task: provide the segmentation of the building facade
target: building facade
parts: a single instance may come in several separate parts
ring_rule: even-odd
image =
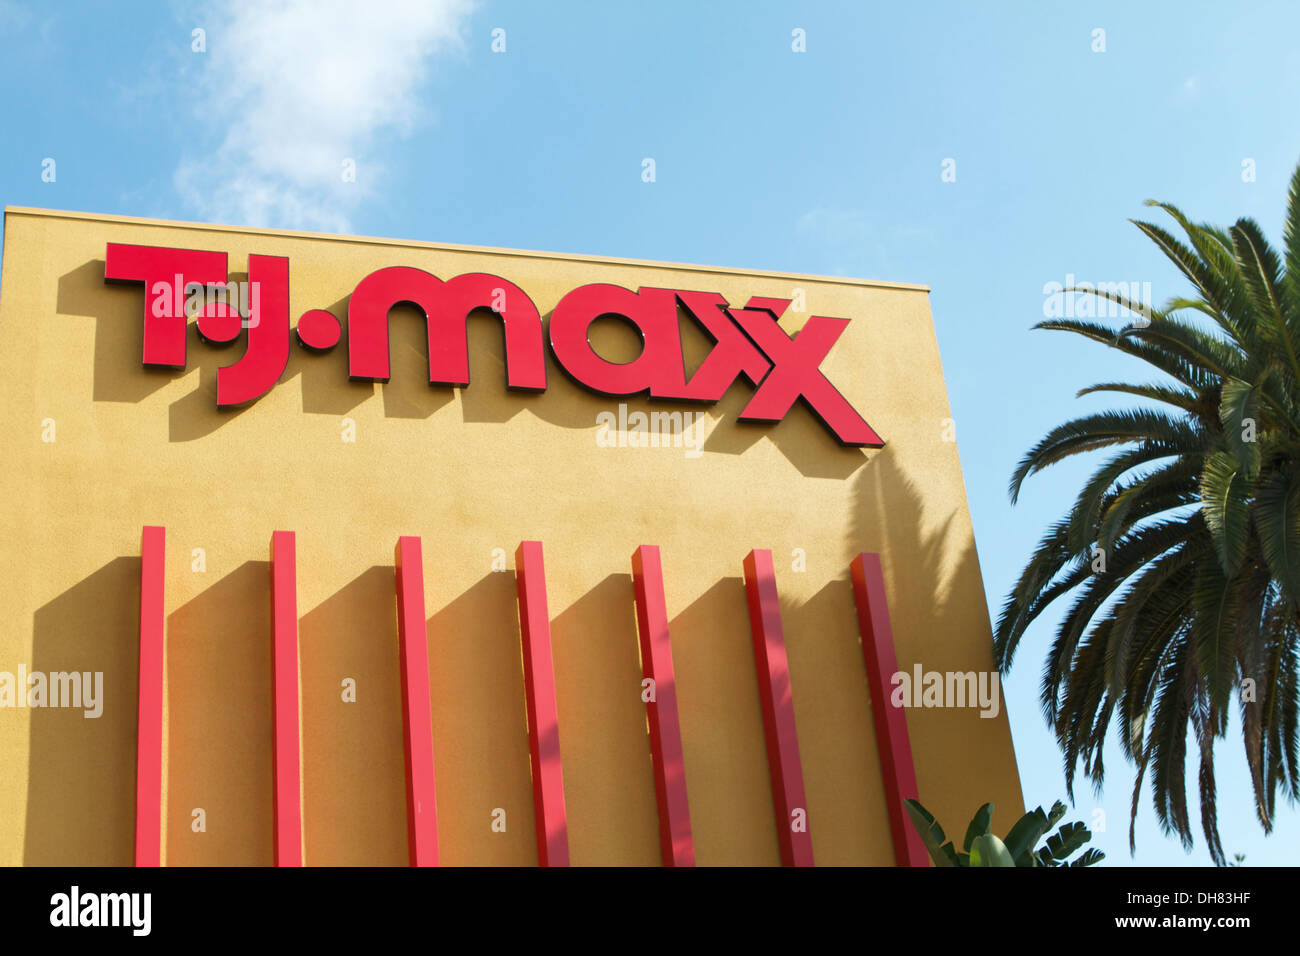
[[[915,794],[943,821],[964,821],[988,799],[1006,824],[1024,811],[1011,740],[992,665],[990,626],[926,288],[876,282],[7,208],[0,304],[4,466],[0,474],[6,624],[0,638],[0,863],[40,864],[879,864],[923,861],[897,802]]]

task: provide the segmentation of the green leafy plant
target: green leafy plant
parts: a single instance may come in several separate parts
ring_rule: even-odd
[[[1091,831],[1081,822],[1065,823],[1036,850],[1035,845],[1065,816],[1066,808],[1062,801],[1055,802],[1049,814],[1039,807],[1023,816],[1001,839],[991,832],[994,805],[988,802],[978,809],[967,828],[961,851],[957,850],[933,815],[918,800],[909,799],[904,802],[909,817],[937,867],[966,867],[1092,866],[1104,859],[1104,853],[1091,847],[1071,862],[1067,859],[1091,840]]]

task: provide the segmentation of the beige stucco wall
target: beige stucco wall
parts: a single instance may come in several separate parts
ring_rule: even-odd
[[[133,839],[139,541],[143,524],[167,526],[164,862],[172,864],[271,862],[268,543],[273,529],[297,531],[305,852],[307,863],[405,863],[402,743],[392,561],[399,534],[423,537],[441,856],[446,864],[529,864],[536,861],[513,562],[521,538],[544,542],[572,862],[657,864],[656,810],[640,681],[630,557],[642,542],[662,547],[696,856],[700,864],[776,864],[779,857],[740,564],[751,547],[773,549],[783,610],[813,845],[818,864],[892,863],[892,850],[847,565],[860,550],[882,553],[901,669],[992,670],[989,624],[955,442],[944,440],[949,412],[926,290],[880,283],[7,209],[0,311],[2,671],[103,671],[106,703],[98,720],[71,710],[0,709],[0,863],[131,863]],[[290,257],[292,316],[317,307],[343,314],[351,288],[374,268],[408,264],[444,277],[483,270],[516,282],[546,315],[565,292],[589,282],[715,290],[734,303],[804,290],[808,313],[786,315],[787,332],[815,313],[853,320],[822,369],[887,442],[883,450],[846,449],[801,405],[772,428],[735,422],[751,390],[740,382],[709,413],[703,455],[690,459],[681,448],[598,448],[596,416],[620,401],[581,390],[548,357],[550,388],[534,396],[505,390],[499,325],[478,316],[469,323],[473,384],[463,391],[427,385],[423,323],[412,312],[393,319],[389,385],[349,383],[345,344],[321,357],[294,348],[280,385],[239,412],[217,410],[214,372],[241,352],[205,347],[190,328],[189,369],[172,375],[140,366],[142,289],[103,283],[107,241],[228,251],[233,278],[241,278],[250,252]],[[1002,827],[1023,811],[1005,709],[989,720],[970,708],[908,711],[922,801],[958,831],[981,801],[995,800]],[[628,351],[627,332],[605,329],[597,344],[615,359]],[[357,680],[357,702],[341,701],[340,681]],[[507,832],[491,831],[493,809],[506,809]],[[191,831],[193,809],[206,811],[206,833]],[[704,355],[704,338],[689,343],[688,362]]]

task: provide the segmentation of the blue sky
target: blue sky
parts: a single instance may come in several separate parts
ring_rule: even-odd
[[[1019,456],[1052,425],[1114,400],[1073,394],[1094,381],[1153,377],[1129,360],[1062,334],[1028,331],[1043,316],[1045,284],[1067,280],[1149,282],[1156,303],[1186,291],[1171,267],[1131,224],[1147,198],[1170,199],[1197,220],[1226,224],[1251,215],[1279,245],[1287,181],[1300,156],[1300,131],[1290,107],[1300,100],[1300,6],[1288,3],[1045,4],[689,2],[642,4],[479,2],[343,3],[204,3],[165,5],[0,2],[0,200],[9,204],[874,278],[929,284],[989,604],[995,611],[1043,529],[1063,512],[1089,467],[1064,465],[1030,481],[1017,507],[1008,505],[1006,481]],[[1007,684],[1007,701],[1028,806],[1064,796],[1061,760],[1037,708],[1038,672],[1055,617],[1032,629]],[[1289,863],[1300,840],[1300,814],[1286,806],[1267,840],[1255,820],[1236,722],[1216,751],[1224,848],[1254,864]],[[1105,810],[1105,830],[1094,837],[1112,865],[1126,863],[1131,770],[1114,745],[1107,751],[1108,785],[1100,798],[1080,787],[1073,819]],[[1144,796],[1134,862],[1155,865],[1208,864],[1201,839],[1190,854],[1160,832]],[[655,160],[655,182],[642,182],[643,159]],[[339,168],[353,160],[357,181],[343,183]],[[794,30],[804,30],[806,52],[792,50]],[[54,159],[54,182],[42,180],[43,160]],[[504,52],[492,51],[495,29],[504,30]]]

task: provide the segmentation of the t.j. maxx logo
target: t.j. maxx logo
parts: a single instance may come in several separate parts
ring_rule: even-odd
[[[350,296],[347,313],[349,375],[353,380],[387,381],[390,375],[388,313],[397,304],[415,305],[427,318],[430,384],[466,387],[470,382],[466,324],[471,313],[482,309],[499,316],[504,327],[507,386],[537,392],[547,388],[545,340],[560,365],[578,384],[612,397],[645,394],[652,400],[712,403],[719,400],[740,375],[755,388],[739,419],[777,423],[800,398],[845,445],[882,447],[883,441],[818,368],[850,320],[812,315],[794,337],[777,324],[792,300],[753,296],[743,308],[734,308],[718,293],[646,287],[635,291],[609,284],[587,284],[567,293],[553,309],[547,331],[533,301],[513,283],[492,274],[471,273],[444,280],[417,268],[394,266],[374,271],[359,282]],[[201,339],[216,346],[232,343],[247,329],[247,348],[240,360],[217,371],[217,405],[230,406],[251,402],[272,389],[286,369],[290,347],[289,262],[285,257],[249,254],[248,285],[227,290],[227,253],[107,243],[105,281],[144,283],[143,364],[185,369],[187,314],[194,315]],[[609,315],[624,318],[638,329],[644,342],[640,355],[630,363],[613,363],[596,354],[587,337],[593,321]],[[338,345],[343,324],[332,312],[315,308],[301,315],[294,331],[301,347],[322,353]],[[715,343],[695,373],[686,377],[677,308],[682,308]],[[227,297],[202,296],[196,301],[190,290],[228,291]]]

